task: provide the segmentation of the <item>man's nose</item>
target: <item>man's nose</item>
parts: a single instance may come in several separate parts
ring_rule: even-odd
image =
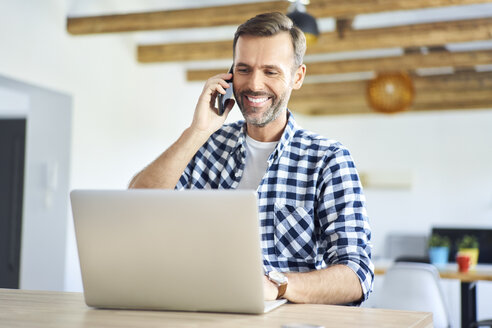
[[[264,78],[262,73],[257,71],[253,71],[250,76],[248,87],[253,91],[262,91],[264,88],[264,82],[263,78]]]

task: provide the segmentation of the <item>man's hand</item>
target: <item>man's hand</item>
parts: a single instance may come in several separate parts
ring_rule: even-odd
[[[271,282],[267,276],[264,276],[263,286],[264,292],[264,299],[268,301],[271,300],[276,300],[278,293],[278,288],[272,281]]]
[[[224,94],[226,93],[225,89],[229,87],[229,84],[224,80],[233,78],[231,73],[217,75],[209,79],[206,83],[197,103],[192,123],[190,127],[194,132],[209,136],[219,129],[224,123],[230,111],[236,102],[232,99],[227,102],[225,111],[222,116],[218,115],[218,109],[216,106],[216,99],[219,93]]]

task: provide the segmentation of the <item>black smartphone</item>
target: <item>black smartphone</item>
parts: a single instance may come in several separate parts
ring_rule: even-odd
[[[229,88],[225,89],[226,93],[224,95],[219,93],[218,100],[218,113],[219,115],[223,115],[225,111],[226,107],[227,100],[231,99],[233,95],[233,77],[230,79],[225,81],[229,84]],[[234,65],[232,65],[229,71],[229,73],[233,73],[233,69]]]

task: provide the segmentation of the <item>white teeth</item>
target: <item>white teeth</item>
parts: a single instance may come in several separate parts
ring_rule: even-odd
[[[255,98],[247,97],[247,99],[251,102],[255,103],[259,103],[264,102],[268,100],[268,98]]]

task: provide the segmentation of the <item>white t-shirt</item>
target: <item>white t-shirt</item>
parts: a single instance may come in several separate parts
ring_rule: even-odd
[[[278,141],[272,142],[262,142],[255,140],[246,134],[246,159],[245,166],[242,177],[237,188],[238,189],[248,189],[257,190],[258,187],[268,167],[268,163],[267,161],[270,155],[273,151],[278,143]]]

